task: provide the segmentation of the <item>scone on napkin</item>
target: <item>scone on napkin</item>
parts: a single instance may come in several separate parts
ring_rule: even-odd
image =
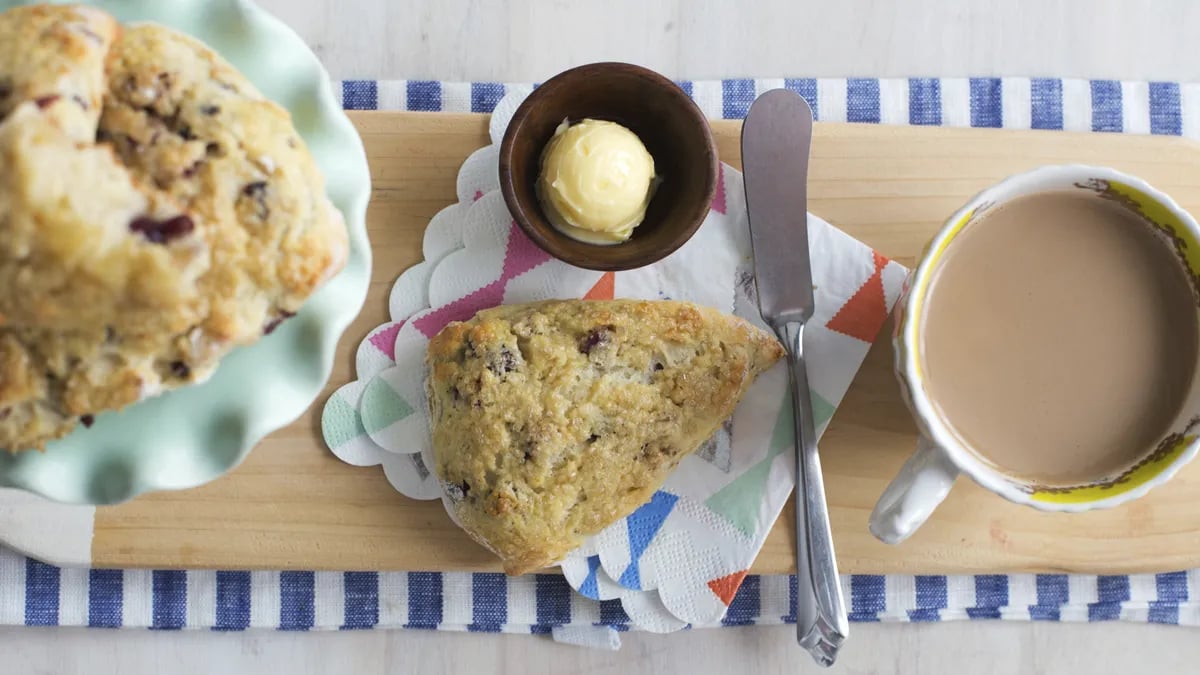
[[[728,418],[751,383],[784,354],[775,338],[741,319],[684,302],[628,300],[599,301],[567,300],[498,307],[480,312],[471,321],[449,324],[428,345],[428,389],[436,472],[453,504],[456,520],[474,538],[503,559],[506,573],[519,574],[554,564],[593,534],[644,504],[684,456],[696,450]]]

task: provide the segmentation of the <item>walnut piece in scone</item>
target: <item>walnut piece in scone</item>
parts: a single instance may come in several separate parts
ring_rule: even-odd
[[[568,300],[499,307],[481,312],[468,322],[448,324],[429,344],[427,389],[432,425],[435,471],[453,504],[454,517],[471,536],[502,558],[507,573],[520,574],[553,564],[592,535],[645,503],[683,457],[699,448],[730,415],[752,382],[784,354],[775,338],[741,319],[687,303],[667,301],[596,301]]]

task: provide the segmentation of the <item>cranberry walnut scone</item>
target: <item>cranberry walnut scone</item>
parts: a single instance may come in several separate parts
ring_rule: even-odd
[[[0,254],[0,426],[0,448],[41,447],[92,416],[207,377],[230,349],[254,342],[297,311],[308,296],[343,267],[348,251],[346,225],[325,195],[323,179],[283,109],[264,98],[243,76],[199,42],[156,24],[121,27],[97,10],[68,7],[23,8],[0,14],[0,37],[20,35],[21,49],[0,41]],[[39,89],[34,65],[63,92]],[[92,125],[84,139],[77,128],[82,120]]]
[[[479,312],[471,321],[450,324],[429,342],[427,391],[433,432],[434,470],[449,497],[456,521],[475,539],[500,557],[508,574],[520,574],[554,564],[592,535],[643,505],[682,459],[703,444],[730,415],[752,382],[784,354],[776,338],[740,319],[683,302],[622,300],[604,301],[567,300],[505,306]]]

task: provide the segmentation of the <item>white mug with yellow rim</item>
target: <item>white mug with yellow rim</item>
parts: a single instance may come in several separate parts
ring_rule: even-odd
[[[1154,446],[1145,448],[1139,462],[1115,475],[1098,476],[1083,485],[1044,486],[1025,478],[1011,475],[986,460],[960,442],[929,397],[922,372],[921,336],[922,311],[934,273],[952,240],[987,209],[1033,193],[1068,190],[1082,190],[1137,210],[1176,249],[1178,259],[1200,298],[1200,224],[1169,197],[1139,179],[1108,168],[1068,165],[1044,167],[1011,177],[979,194],[949,219],[931,243],[897,304],[894,340],[896,374],[904,397],[916,421],[920,436],[916,450],[879,499],[870,518],[870,532],[886,543],[900,543],[922,525],[947,495],[958,476],[963,473],[983,487],[1011,501],[1046,511],[1075,512],[1116,506],[1138,498],[1169,479],[1200,450],[1200,368],[1195,375],[1184,405],[1166,434]]]

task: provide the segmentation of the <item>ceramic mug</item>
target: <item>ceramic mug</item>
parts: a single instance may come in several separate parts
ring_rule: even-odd
[[[920,527],[945,498],[959,474],[967,475],[983,487],[1007,499],[1045,511],[1074,512],[1113,507],[1138,498],[1173,475],[1197,454],[1200,444],[1200,367],[1193,379],[1187,398],[1168,433],[1130,468],[1116,475],[1098,477],[1089,483],[1067,486],[1048,486],[1004,472],[961,443],[937,411],[926,390],[922,371],[921,318],[931,279],[951,241],[986,210],[1022,196],[1051,191],[1078,190],[1115,201],[1139,212],[1174,248],[1198,299],[1200,290],[1200,225],[1170,198],[1139,179],[1105,168],[1072,165],[1045,167],[1011,177],[979,194],[949,219],[930,244],[915,272],[911,275],[897,305],[894,337],[895,367],[903,397],[915,418],[920,436],[916,450],[879,499],[870,518],[870,531],[885,543],[900,543]]]

